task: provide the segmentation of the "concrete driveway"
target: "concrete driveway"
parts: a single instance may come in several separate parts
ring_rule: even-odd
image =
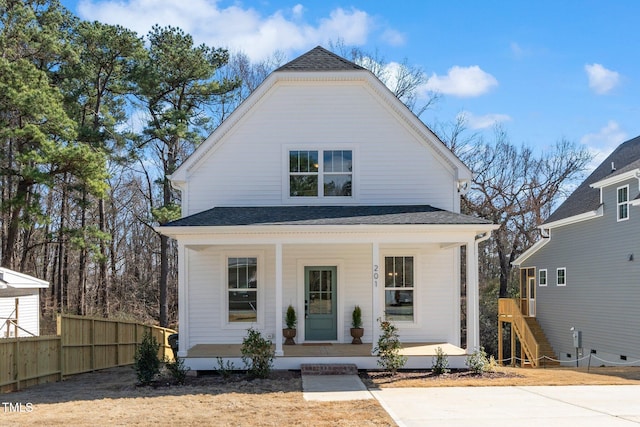
[[[401,427],[426,426],[445,426],[449,427],[462,426],[504,426],[515,425],[519,427],[532,426],[557,427],[578,426],[582,427],[599,426],[633,426],[638,427],[640,423],[640,386],[636,385],[626,386],[533,386],[511,387],[463,387],[441,388],[399,388],[372,390],[370,391]]]

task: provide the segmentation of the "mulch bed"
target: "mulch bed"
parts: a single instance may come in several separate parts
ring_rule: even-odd
[[[390,385],[404,381],[411,380],[417,380],[436,383],[446,381],[448,382],[465,381],[472,379],[480,379],[489,381],[493,379],[517,378],[522,376],[511,372],[486,372],[481,374],[477,374],[467,370],[460,370],[452,369],[449,373],[438,375],[429,370],[400,370],[393,374],[386,371],[360,371],[359,376],[367,387],[372,388],[381,385]]]

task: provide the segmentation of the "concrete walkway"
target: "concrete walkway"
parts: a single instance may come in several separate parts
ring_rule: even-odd
[[[577,426],[584,427],[623,427],[640,426],[640,385],[613,386],[542,386],[500,387],[440,387],[418,388],[389,388],[368,390],[357,375],[302,375],[304,400],[329,401],[358,400],[375,398],[400,427],[437,426],[455,427],[459,426],[490,427],[512,425],[520,427],[534,426],[557,427]]]
[[[395,388],[372,390],[371,392],[400,427],[427,426],[472,426],[476,427],[517,425],[518,427],[535,426],[556,427],[578,426],[582,427],[621,426],[640,426],[640,386],[629,385],[627,386],[555,386],[499,387],[403,388]]]
[[[334,401],[357,400],[373,399],[372,395],[357,375],[306,375],[302,374],[303,396],[306,401]]]

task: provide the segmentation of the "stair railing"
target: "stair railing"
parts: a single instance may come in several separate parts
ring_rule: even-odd
[[[498,302],[499,304],[499,317],[503,318],[507,317],[510,318],[509,322],[513,324],[513,328],[520,340],[524,352],[528,357],[530,362],[533,367],[538,367],[540,361],[539,358],[539,345],[536,339],[520,309],[519,305],[516,299],[506,298],[500,298]]]

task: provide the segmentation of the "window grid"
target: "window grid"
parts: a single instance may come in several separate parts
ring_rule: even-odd
[[[620,221],[627,220],[629,217],[629,185],[617,188],[617,220]]]
[[[539,270],[539,286],[547,286],[547,271],[546,269],[543,269]]]
[[[414,321],[414,257],[410,256],[389,256],[385,258],[385,319],[399,321]]]
[[[352,197],[353,167],[353,150],[290,150],[289,155],[289,197]]]
[[[257,290],[258,286],[257,277],[257,258],[253,257],[228,257],[228,274],[227,278],[228,294],[227,306],[228,316],[229,323],[244,322],[257,322]]]
[[[557,286],[566,286],[566,268],[558,268],[557,271]]]

